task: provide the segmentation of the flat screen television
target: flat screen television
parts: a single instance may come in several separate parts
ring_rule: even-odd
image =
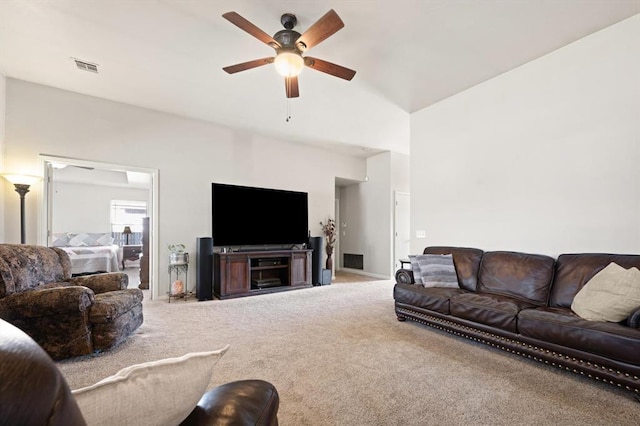
[[[212,234],[214,246],[219,247],[258,246],[278,246],[302,244],[308,240],[308,196],[307,192],[301,192],[233,185],[218,183],[212,183]]]

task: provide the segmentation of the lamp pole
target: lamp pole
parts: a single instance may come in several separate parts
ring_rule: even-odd
[[[30,185],[26,184],[21,184],[15,183],[15,190],[20,196],[20,207],[21,239],[21,244],[25,244],[26,240],[25,233],[25,196],[29,191]]]

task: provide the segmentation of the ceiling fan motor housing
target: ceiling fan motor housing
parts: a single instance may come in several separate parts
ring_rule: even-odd
[[[297,49],[296,41],[300,38],[301,34],[293,30],[286,29],[277,32],[273,37],[280,45],[283,49],[288,50],[292,50]]]

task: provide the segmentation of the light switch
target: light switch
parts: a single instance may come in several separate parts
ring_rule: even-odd
[[[417,230],[416,233],[416,238],[426,238],[426,231],[424,230]]]

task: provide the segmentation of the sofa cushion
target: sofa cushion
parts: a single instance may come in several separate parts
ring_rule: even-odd
[[[450,305],[449,301],[452,296],[464,293],[465,290],[457,288],[430,287],[426,288],[420,285],[404,284],[396,284],[394,288],[394,299],[396,302],[431,310],[445,314],[450,314]]]
[[[480,265],[483,254],[482,250],[474,248],[443,246],[430,246],[425,248],[423,254],[452,254],[459,285],[462,288],[471,291],[476,291],[477,287],[477,278]]]
[[[535,307],[533,304],[505,296],[489,294],[469,293],[465,293],[452,296],[450,300],[450,310],[451,314],[465,319],[484,324],[514,333],[517,333],[517,315],[523,309]]]
[[[601,321],[618,322],[626,320],[633,310],[640,306],[640,271],[636,268],[626,269],[612,262],[590,279],[576,295],[570,308],[582,318],[595,321]]]
[[[57,249],[40,246],[13,244],[0,244],[0,257],[3,261],[0,265],[0,298],[11,294],[25,291],[47,283],[64,281],[70,277],[65,270]]]
[[[72,392],[88,425],[128,425],[139,424],[142,420],[145,424],[164,425],[176,425],[183,421],[195,407],[209,385],[214,367],[228,348],[228,346],[217,351],[190,353],[178,358],[171,358],[130,366],[95,384]]]
[[[479,271],[478,284],[478,292],[508,296],[540,306],[547,305],[554,269],[554,259],[548,256],[515,252],[498,251],[484,253]]]
[[[91,308],[89,316],[91,323],[104,323],[109,322],[129,311],[133,307],[142,303],[143,297],[142,289],[126,289],[122,290],[112,291],[95,295],[95,303]]]
[[[585,253],[581,254],[563,254],[559,256],[556,262],[556,269],[550,295],[549,306],[569,308],[571,305],[575,296],[578,292],[593,276],[612,262],[614,262],[626,269],[633,267],[640,268],[640,255],[627,255],[592,253]]]
[[[518,329],[521,335],[540,340],[629,363],[640,365],[640,330],[616,323],[584,320],[567,308],[551,308],[541,307],[533,309],[523,309],[518,316]]]

